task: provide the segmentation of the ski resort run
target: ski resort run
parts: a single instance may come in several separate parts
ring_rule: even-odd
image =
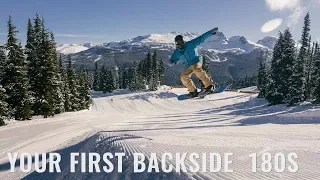
[[[48,119],[36,118],[35,120],[9,124],[0,128],[0,179],[12,180],[19,179],[105,179],[119,178],[136,179],[166,177],[170,179],[295,179],[316,179],[320,178],[319,166],[320,158],[319,154],[320,144],[319,138],[320,108],[307,104],[291,107],[287,107],[283,105],[269,106],[265,100],[257,98],[257,94],[226,91],[222,93],[210,95],[203,99],[194,99],[183,101],[177,101],[178,95],[185,93],[186,88],[172,88],[165,86],[154,92],[138,92],[134,93],[122,90],[104,94],[97,92],[92,92],[93,102],[89,110],[60,114]],[[174,172],[168,173],[133,173],[131,161],[134,153],[142,153],[149,159],[151,153],[157,153],[160,162],[161,155],[166,152],[174,154],[179,153],[196,153],[200,154],[219,153],[223,157],[223,153],[234,153],[229,159],[233,162],[229,167],[234,173],[224,172],[225,161],[220,172],[210,172],[210,163],[206,167],[207,171],[191,172],[192,162],[186,158],[185,164],[188,171],[179,173]],[[80,166],[76,167],[76,173],[69,173],[70,162],[68,161],[71,152],[78,152],[82,153],[95,152],[102,155],[107,152],[124,152],[126,156],[123,166],[126,170],[122,173],[113,172],[109,173],[80,173]],[[62,155],[61,168],[61,173],[38,172],[22,173],[18,162],[15,167],[15,173],[10,173],[10,165],[7,152],[29,153],[56,152]],[[262,171],[263,162],[262,157],[266,153],[270,153],[274,157],[278,153],[282,153],[287,157],[291,153],[296,153],[298,157],[295,161],[300,169],[294,173],[287,170],[291,164],[287,163],[283,172],[279,173],[274,170],[274,158],[272,162],[272,171],[268,173]],[[256,153],[257,163],[257,172],[252,172],[252,160],[250,155]],[[176,162],[175,157],[167,163],[175,168]],[[203,164],[203,159],[197,159],[198,164]],[[210,160],[208,155],[206,163]]]

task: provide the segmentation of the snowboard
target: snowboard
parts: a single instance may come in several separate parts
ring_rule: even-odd
[[[202,99],[206,97],[207,95],[221,93],[225,91],[225,90],[231,86],[232,85],[227,85],[225,86],[217,87],[213,93],[207,94],[203,92],[200,92],[198,96],[193,98],[190,98],[188,94],[183,94],[178,96],[178,100],[180,101],[182,100],[193,99],[200,99],[198,98]]]

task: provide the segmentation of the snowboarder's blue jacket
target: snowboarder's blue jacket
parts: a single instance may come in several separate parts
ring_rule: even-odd
[[[176,64],[180,61],[183,63],[186,68],[187,68],[196,63],[200,62],[200,58],[197,51],[196,52],[196,47],[198,46],[205,41],[205,40],[213,35],[213,30],[211,30],[207,32],[192,40],[185,43],[184,49],[181,49],[177,48],[172,55],[170,59],[174,64]]]

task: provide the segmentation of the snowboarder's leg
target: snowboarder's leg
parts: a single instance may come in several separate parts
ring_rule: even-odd
[[[197,63],[191,66],[193,70],[193,74],[194,72],[195,74],[202,82],[205,88],[207,88],[212,85],[213,85],[213,81],[202,68],[202,64],[201,63]]]
[[[186,69],[186,70],[182,72],[181,77],[182,84],[186,87],[187,87],[189,92],[195,92],[196,90],[196,88],[191,78],[192,72],[193,74],[193,70],[192,66]]]

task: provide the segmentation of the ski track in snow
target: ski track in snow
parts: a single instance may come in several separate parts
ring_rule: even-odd
[[[93,104],[90,110],[61,114],[53,118],[39,119],[11,124],[0,128],[0,179],[44,179],[84,179],[89,177],[99,179],[112,177],[105,174],[105,177],[80,173],[70,174],[68,163],[63,163],[61,174],[44,174],[42,178],[38,173],[25,174],[19,171],[19,166],[16,167],[16,173],[10,173],[7,152],[27,152],[32,154],[36,152],[62,152],[64,160],[69,152],[107,152],[104,150],[120,150],[126,152],[128,163],[134,152],[140,152],[149,157],[151,153],[157,153],[159,163],[161,154],[167,152],[174,153],[190,153],[195,152],[200,154],[213,152],[222,154],[228,152],[234,153],[231,159],[234,163],[230,166],[234,173],[217,172],[219,173],[209,173],[209,155],[207,159],[207,172],[192,173],[188,167],[192,163],[187,160],[186,164],[188,172],[180,175],[170,174],[172,178],[178,176],[183,179],[187,176],[191,179],[317,179],[320,175],[319,169],[320,161],[320,133],[319,129],[320,117],[320,109],[309,105],[298,106],[289,108],[282,105],[268,107],[264,100],[256,98],[256,95],[233,92],[227,92],[211,95],[204,99],[197,99],[178,101],[177,96],[186,92],[185,88],[152,92],[127,93],[122,94],[118,92],[113,95],[97,93],[93,94]],[[281,152],[287,154],[293,152],[298,154],[299,171],[295,173],[288,172],[280,173],[273,171],[269,173],[262,172],[260,168],[262,163],[261,156],[264,152],[274,153]],[[251,172],[251,160],[249,156],[252,152],[258,154],[258,170],[255,174]],[[167,163],[175,165],[175,158]]]

